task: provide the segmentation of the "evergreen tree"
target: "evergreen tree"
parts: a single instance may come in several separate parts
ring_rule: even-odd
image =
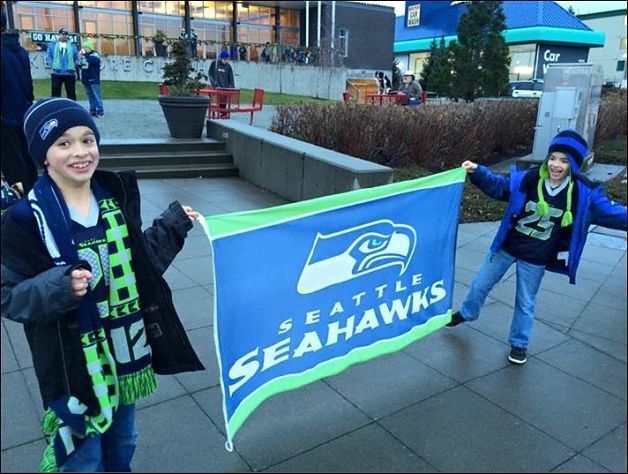
[[[451,44],[452,63],[454,74],[452,96],[461,97],[468,101],[473,101],[476,97],[495,96],[506,88],[509,78],[509,49],[503,36],[505,28],[505,15],[503,11],[501,1],[481,1],[470,3],[467,11],[462,16],[458,25],[458,44]]]
[[[399,63],[398,59],[393,61],[392,70],[392,78],[391,80],[392,90],[398,90],[398,89],[402,82],[402,73],[399,67]]]
[[[423,83],[424,89],[436,93],[441,96],[449,96],[451,91],[451,64],[450,51],[445,45],[445,41],[442,36],[438,45],[435,38],[430,47],[430,55],[424,66],[421,77]]]

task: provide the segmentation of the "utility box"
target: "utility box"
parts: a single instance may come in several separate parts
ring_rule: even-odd
[[[562,130],[569,128],[576,129],[586,140],[590,150],[592,149],[600,102],[602,82],[602,75],[601,66],[585,63],[550,64],[545,75],[543,92],[539,103],[532,155],[519,161],[524,165],[535,165],[540,164],[545,160],[550,142],[555,135]],[[591,151],[583,163],[582,170],[586,170],[593,163],[594,157]]]

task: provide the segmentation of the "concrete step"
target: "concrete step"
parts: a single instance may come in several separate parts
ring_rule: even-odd
[[[101,166],[114,167],[132,167],[139,168],[168,165],[197,165],[224,163],[232,163],[232,156],[222,150],[201,150],[199,151],[154,151],[138,153],[109,153],[101,154]]]
[[[154,179],[175,178],[213,177],[237,176],[239,170],[231,163],[208,164],[202,165],[195,164],[193,165],[177,165],[173,166],[167,165],[144,167],[139,168],[134,166],[118,166],[114,167],[104,166],[102,161],[101,168],[116,171],[135,170],[138,178]]]
[[[191,139],[157,138],[139,138],[137,139],[111,139],[107,140],[103,139],[99,145],[100,154],[102,155],[140,153],[148,153],[153,151],[166,152],[219,151],[225,150],[225,144],[223,142],[209,138]]]

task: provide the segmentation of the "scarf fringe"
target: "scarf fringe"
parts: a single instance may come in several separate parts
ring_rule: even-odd
[[[45,413],[42,422],[42,430],[44,435],[47,439],[48,443],[43,453],[39,468],[39,472],[58,472],[58,468],[55,455],[54,446],[54,437],[59,427],[60,419],[52,409],[48,408]]]
[[[125,375],[118,375],[120,390],[120,403],[125,405],[132,404],[141,398],[147,397],[153,394],[157,387],[157,380],[154,371],[150,365],[137,372]]]

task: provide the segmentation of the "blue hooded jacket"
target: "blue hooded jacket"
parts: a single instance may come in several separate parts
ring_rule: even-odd
[[[555,259],[546,266],[547,270],[568,275],[571,284],[575,284],[577,270],[591,225],[598,225],[612,229],[627,230],[627,207],[608,199],[603,192],[603,186],[592,182],[580,174],[576,174],[571,177],[575,180],[575,213],[569,240],[563,248],[559,248]],[[494,253],[502,247],[510,230],[515,226],[524,209],[529,184],[536,185],[539,178],[539,168],[520,171],[513,165],[509,177],[494,174],[486,167],[480,165],[474,172],[469,174],[471,182],[492,198],[508,202],[508,207],[489,251]],[[559,254],[568,250],[567,260],[559,259]]]
[[[1,102],[2,124],[9,126],[22,126],[24,114],[32,104],[34,99],[33,84],[28,53],[20,46],[18,33],[1,33]]]

